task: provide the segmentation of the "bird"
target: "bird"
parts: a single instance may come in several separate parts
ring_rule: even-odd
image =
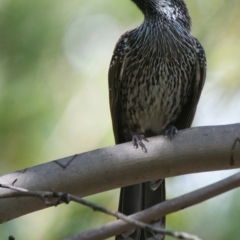
[[[108,75],[109,100],[115,143],[119,144],[132,141],[134,148],[140,147],[147,154],[147,138],[159,135],[163,135],[170,139],[174,139],[179,130],[187,128],[191,126],[206,78],[206,57],[204,49],[198,40],[191,34],[191,18],[184,0],[131,0],[144,15],[144,20],[138,27],[123,34],[117,42],[111,60]],[[153,181],[122,187],[120,192],[119,211],[126,215],[130,215],[164,201],[166,197],[164,179],[152,180]],[[137,228],[120,234],[116,236],[117,240],[127,239],[132,240],[164,240],[164,235],[141,229]],[[152,224],[157,227],[165,228],[165,216]]]

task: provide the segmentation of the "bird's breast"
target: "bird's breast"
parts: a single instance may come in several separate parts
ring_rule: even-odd
[[[174,122],[179,115],[190,94],[191,82],[191,77],[193,68],[191,62],[186,62],[184,58],[174,59],[171,60],[152,54],[152,57],[147,57],[143,58],[138,61],[131,61],[129,60],[124,72],[121,90],[122,106],[122,110],[130,129],[134,132],[140,132],[144,133],[149,130],[155,134],[160,134],[167,125]]]

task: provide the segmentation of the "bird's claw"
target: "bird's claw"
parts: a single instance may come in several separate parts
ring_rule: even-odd
[[[170,140],[177,135],[178,131],[176,127],[171,125],[172,126],[167,127],[165,131],[164,132],[164,136],[165,138],[169,138]]]
[[[147,148],[146,148],[144,143],[143,142],[143,141],[150,142],[144,137],[146,136],[142,135],[134,134],[132,137],[132,142],[135,149],[137,149],[139,145],[142,149],[142,151],[146,153],[147,152]]]

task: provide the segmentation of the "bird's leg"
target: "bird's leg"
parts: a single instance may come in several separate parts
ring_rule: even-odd
[[[139,145],[142,149],[142,151],[146,153],[147,151],[147,149],[144,144],[143,141],[149,142],[145,137],[143,134],[133,134],[132,137],[132,142],[135,149],[137,149]]]
[[[168,125],[164,130],[164,136],[165,138],[169,138],[170,140],[177,135],[178,131],[176,127],[172,125]]]

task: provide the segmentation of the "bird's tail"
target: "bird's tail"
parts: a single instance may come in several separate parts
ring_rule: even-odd
[[[165,199],[165,181],[164,179],[159,183],[161,183],[158,188],[154,188],[151,186],[160,181],[153,181],[121,188],[120,197],[119,207],[119,211],[126,215],[130,215],[150,207],[164,201]],[[161,234],[156,234],[148,230],[144,230],[137,228],[132,230],[128,231],[116,236],[116,240],[163,240],[164,236]],[[165,226],[165,217],[163,217],[153,224],[154,226],[164,228]]]

